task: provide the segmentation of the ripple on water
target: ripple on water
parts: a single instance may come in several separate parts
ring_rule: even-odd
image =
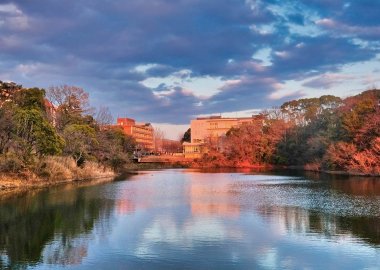
[[[248,181],[249,175],[245,181],[239,181],[234,183],[231,188],[232,192],[238,195],[239,200],[243,200],[245,205],[251,205],[257,207],[265,205],[278,206],[290,206],[303,208],[311,210],[317,210],[323,212],[337,215],[354,216],[363,216],[380,217],[380,197],[353,196],[349,194],[346,194],[329,189],[317,182],[299,178],[268,178],[264,180],[256,180]]]

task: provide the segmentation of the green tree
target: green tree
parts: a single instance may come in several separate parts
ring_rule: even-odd
[[[181,143],[186,142],[191,142],[191,128],[189,128],[184,134],[181,140]]]
[[[72,156],[75,160],[77,165],[80,166],[85,162],[85,160],[91,157],[91,151],[93,150],[94,146],[98,144],[98,142],[96,138],[96,134],[95,129],[87,125],[75,124],[71,124],[66,127],[63,132],[64,137],[66,142],[66,147],[65,145],[64,153]]]
[[[4,108],[0,108],[0,154],[4,154],[7,153],[9,148],[14,130],[14,122],[13,115],[12,111],[3,107]]]
[[[36,109],[41,111],[45,111],[45,91],[44,89],[34,88],[31,88],[27,89],[22,89],[15,94],[14,97],[14,102],[17,106],[22,108],[25,109]]]
[[[42,112],[36,109],[17,109],[15,113],[15,130],[13,148],[26,162],[30,161],[33,154],[40,156],[49,155],[53,155],[61,153],[64,145],[63,139],[58,135],[50,124],[43,116]]]
[[[111,167],[115,170],[120,169],[124,164],[128,163],[133,152],[137,144],[134,138],[130,136],[125,134],[121,129],[115,128],[110,129],[100,130],[97,134],[97,139],[100,143],[94,148],[96,149],[95,154],[98,160],[103,164]]]

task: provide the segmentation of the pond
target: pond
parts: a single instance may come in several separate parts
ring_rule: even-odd
[[[334,176],[288,171],[204,171],[181,169],[157,171],[141,171],[122,180],[100,184],[81,184],[61,186],[39,191],[30,192],[0,201],[0,269],[380,269],[380,178]]]

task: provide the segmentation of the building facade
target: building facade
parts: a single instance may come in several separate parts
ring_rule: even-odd
[[[128,118],[117,118],[117,126],[122,128],[125,134],[132,136],[136,141],[138,145],[138,147],[147,149],[148,150],[152,151],[154,148],[154,130],[151,124],[149,123],[137,123],[134,119]]]
[[[207,148],[204,146],[206,142],[211,141],[217,142],[219,138],[226,135],[226,134],[231,128],[240,126],[246,124],[252,123],[256,116],[240,118],[223,118],[220,116],[212,116],[208,117],[202,117],[191,120],[191,142],[183,142],[183,152],[186,158],[198,158],[202,156],[206,151],[207,153]]]

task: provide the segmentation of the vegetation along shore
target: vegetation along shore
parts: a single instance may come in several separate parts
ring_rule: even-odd
[[[93,109],[89,105],[89,96],[83,89],[71,86],[52,87],[46,90],[37,88],[25,88],[14,83],[0,82],[0,188],[23,187],[50,185],[55,183],[97,178],[112,178],[119,173],[130,160],[136,143],[132,137],[125,135],[120,129],[108,129],[104,128],[111,118],[110,114],[106,108]]]
[[[275,167],[300,168],[307,170],[346,174],[380,176],[380,90],[374,89],[343,99],[330,95],[317,98],[302,99],[285,102],[282,106],[263,112],[255,117],[254,122],[230,129],[226,135],[216,140],[210,140],[207,144],[207,151],[202,158],[196,160],[194,166],[199,167]]]
[[[164,165],[138,165],[131,162],[133,153],[136,148],[136,141],[120,129],[107,127],[112,118],[107,108],[92,108],[89,104],[89,96],[83,89],[72,86],[60,86],[47,89],[31,88],[23,88],[20,84],[0,82],[0,189],[20,187],[44,186],[64,182],[98,178],[113,178],[123,172],[155,167]],[[233,128],[224,136],[206,143],[207,150],[204,155],[186,166],[199,168],[222,167],[294,167],[309,170],[376,176],[380,175],[380,90],[373,89],[345,99],[329,95],[315,98],[294,100],[284,103],[281,107],[265,111],[256,116],[252,123]],[[163,167],[178,167],[182,164],[170,164]],[[190,140],[185,135],[183,141]]]

